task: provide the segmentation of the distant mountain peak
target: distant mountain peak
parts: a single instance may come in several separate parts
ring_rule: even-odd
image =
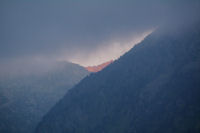
[[[113,62],[113,60],[109,60],[111,61],[108,61],[99,65],[95,66],[90,66],[84,68],[90,72],[96,72],[100,71],[109,65]]]

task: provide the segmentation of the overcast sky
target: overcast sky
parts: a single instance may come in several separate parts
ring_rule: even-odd
[[[26,59],[30,60],[34,58],[44,59],[67,60],[84,65],[82,66],[95,65],[116,58],[132,47],[136,43],[140,41],[153,30],[161,25],[172,21],[176,21],[183,18],[188,19],[197,17],[200,5],[199,4],[199,0],[53,0],[0,0],[0,63],[9,60]]]

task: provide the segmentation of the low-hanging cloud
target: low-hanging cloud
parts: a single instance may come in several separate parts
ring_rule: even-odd
[[[119,50],[125,48],[128,43],[120,40],[130,40],[133,38],[138,37],[138,35],[158,26],[166,23],[180,21],[187,22],[186,20],[198,18],[200,4],[199,0],[176,0],[172,1],[154,0],[86,0],[66,0],[68,1],[60,0],[53,1],[45,0],[28,1],[22,0],[14,1],[16,0],[1,0],[0,5],[0,62],[3,60],[28,57],[46,57],[57,59],[65,57],[69,60],[76,62],[86,62],[82,65],[97,64],[95,61],[102,62],[101,55],[103,55],[101,49],[111,49],[111,47]],[[97,60],[89,58],[92,56],[97,56]],[[117,52],[111,51],[114,53],[109,57],[117,58],[112,55]],[[99,53],[99,55],[95,55],[94,53]],[[84,61],[83,57],[88,59]]]
[[[71,56],[65,55],[65,53],[58,58],[61,61],[67,60],[74,63],[79,64],[83,66],[91,66],[98,65],[102,63],[106,62],[110,60],[115,60],[117,59],[128,51],[133,47],[140,42],[148,35],[153,32],[153,29],[152,29],[142,33],[137,33],[137,35],[132,35],[132,37],[128,37],[127,39],[121,39],[123,40],[118,39],[110,40],[112,41],[107,41],[105,42],[106,44],[102,44],[97,46],[95,50],[94,48],[91,52],[86,49],[80,51],[76,51],[77,54],[72,54]],[[110,43],[108,44],[106,43]]]

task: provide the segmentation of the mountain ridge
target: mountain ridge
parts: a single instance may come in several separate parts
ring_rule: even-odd
[[[88,66],[84,68],[90,72],[99,72],[100,71],[112,63],[113,63],[113,60],[112,60],[105,62],[101,64],[94,66]]]
[[[132,132],[143,133],[161,133],[159,132],[168,133],[185,133],[189,132],[198,133],[200,130],[200,114],[199,116],[200,106],[199,102],[200,86],[200,31],[199,27],[182,32],[178,30],[177,32],[172,31],[163,32],[158,30],[147,37],[119,59],[101,71],[93,74],[85,78],[78,84],[58,103],[47,114],[40,123],[36,129],[36,133],[55,133],[57,132],[62,133],[66,132],[77,133],[100,133],[104,132],[109,133],[128,133]]]

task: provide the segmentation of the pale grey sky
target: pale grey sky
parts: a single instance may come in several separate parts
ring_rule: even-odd
[[[135,40],[142,39],[144,34],[161,25],[174,21],[192,19],[199,16],[199,0],[27,0],[0,0],[0,7],[0,62],[11,59],[36,58],[63,60],[68,60],[85,65],[92,65],[115,58],[124,53],[123,51],[131,48],[134,44]]]

